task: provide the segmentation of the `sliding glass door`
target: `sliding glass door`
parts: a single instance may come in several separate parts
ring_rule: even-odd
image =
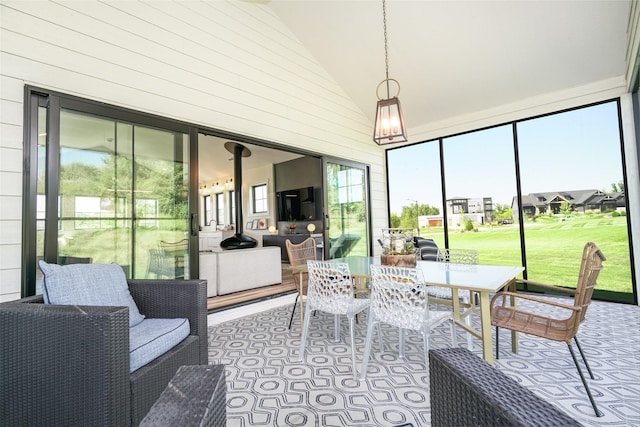
[[[367,171],[366,166],[324,159],[325,187],[325,201],[324,205],[325,219],[325,247],[328,247],[328,252],[324,254],[328,259],[332,259],[358,255],[367,256],[370,252],[369,232],[368,187]]]
[[[38,260],[61,264],[84,263],[118,263],[130,278],[188,278],[190,233],[188,201],[189,187],[189,133],[153,127],[104,114],[85,112],[92,109],[89,103],[85,111],[65,106],[65,102],[40,102],[43,97],[33,96],[31,101],[38,104],[30,118],[37,133],[29,138],[37,147],[37,157],[31,157],[32,167],[27,186],[35,185],[38,195],[27,204],[25,216],[35,218],[36,233],[25,231],[25,249],[27,294],[41,293],[41,275],[37,264]],[[77,103],[69,102],[70,106],[77,107]]]

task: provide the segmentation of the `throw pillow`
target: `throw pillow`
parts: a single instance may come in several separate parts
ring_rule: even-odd
[[[129,307],[129,326],[132,327],[140,323],[144,319],[130,293],[124,272],[118,264],[74,264],[62,266],[55,264],[49,264],[41,260],[39,265],[43,275],[43,296],[47,304],[70,305],[119,306]]]

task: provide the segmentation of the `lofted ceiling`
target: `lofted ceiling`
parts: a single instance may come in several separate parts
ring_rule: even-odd
[[[521,0],[386,0],[389,76],[398,80],[401,86],[400,98],[410,139],[411,129],[454,117],[492,108],[551,92],[591,83],[605,79],[624,76],[630,0],[537,0],[533,1]],[[265,2],[280,18],[372,122],[375,113],[377,85],[385,78],[384,38],[381,0],[273,0]]]
[[[626,70],[627,29],[631,2],[627,0],[534,0],[386,0],[389,76],[398,80],[401,86],[400,96],[410,141],[413,130],[437,122],[493,108],[540,95],[613,78],[623,78]],[[284,23],[372,122],[377,99],[376,88],[385,76],[384,38],[381,0],[245,0],[270,8]],[[221,175],[233,175],[227,155],[208,154],[201,143],[201,152],[210,167],[201,168],[203,179],[214,179]],[[287,154],[280,160],[280,151],[258,150],[251,160],[247,159],[247,168],[264,155],[276,163],[293,157]],[[223,150],[223,143],[205,145]],[[220,168],[227,166],[226,170],[211,171],[211,167]]]

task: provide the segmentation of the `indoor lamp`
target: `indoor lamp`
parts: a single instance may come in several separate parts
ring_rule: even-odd
[[[376,95],[378,99],[375,119],[373,140],[379,145],[403,142],[407,141],[404,119],[401,111],[400,102],[397,97],[400,91],[400,86],[398,81],[389,77],[388,66],[388,53],[387,38],[386,15],[386,5],[385,0],[382,1],[383,11],[384,41],[386,78],[379,84],[376,90]],[[390,96],[390,82],[394,82],[397,87],[397,94],[393,97]],[[379,90],[384,83],[386,87],[386,99],[382,99],[379,94]]]

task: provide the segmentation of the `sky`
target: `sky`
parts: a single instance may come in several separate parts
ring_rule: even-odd
[[[622,169],[621,148],[616,101],[603,104],[525,121],[517,123],[518,145],[522,191],[524,195],[531,193],[593,189],[612,191],[612,184],[623,180]],[[494,204],[510,204],[516,193],[516,180],[512,125],[502,126],[443,139],[444,169],[447,199],[458,197],[473,198],[491,197]],[[390,209],[392,213],[400,214],[403,206],[414,206],[416,199],[420,205],[427,204],[441,209],[441,190],[439,156],[439,145],[436,140],[426,143],[390,150],[388,156]]]

